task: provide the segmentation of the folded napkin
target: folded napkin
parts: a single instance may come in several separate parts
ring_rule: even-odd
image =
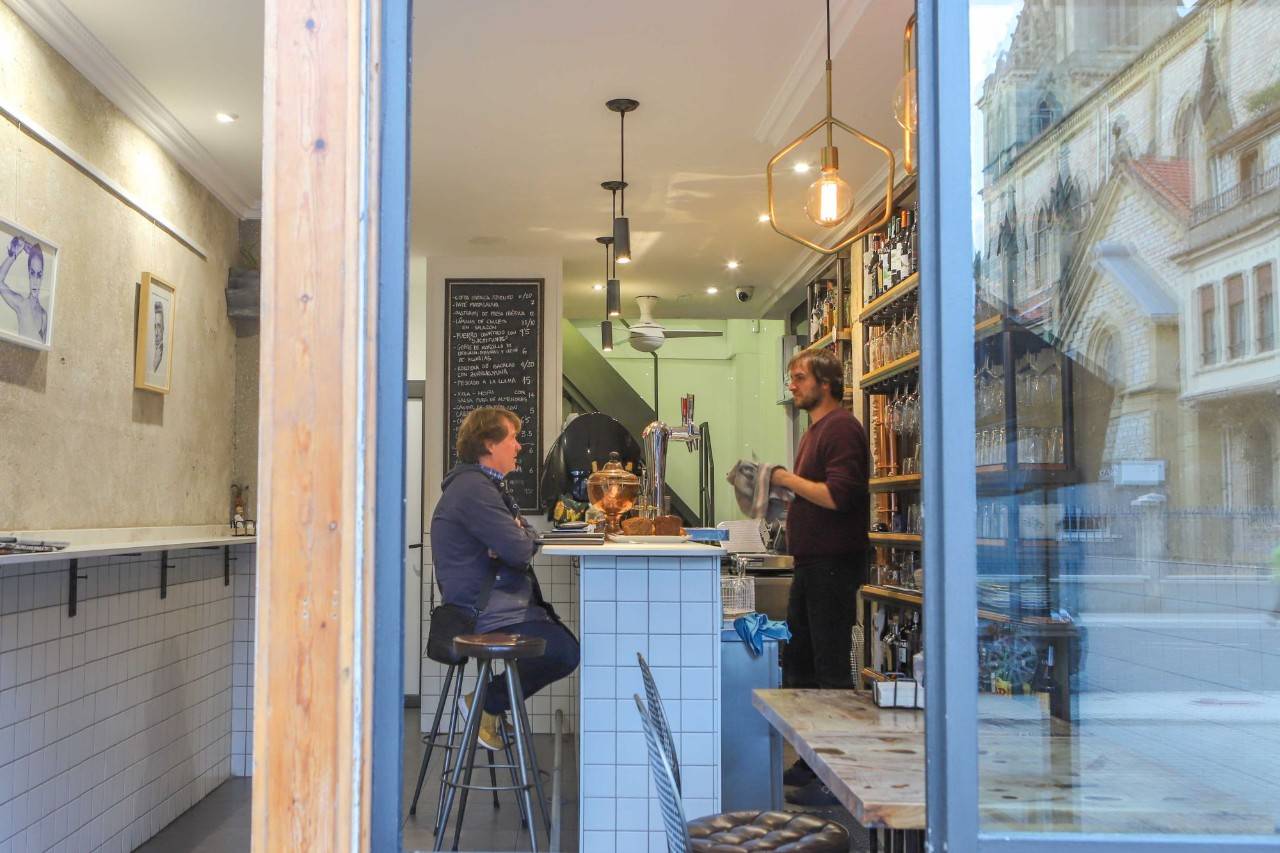
[[[763,613],[756,612],[739,617],[734,621],[733,626],[738,635],[752,650],[755,656],[763,655],[765,638],[785,641],[790,640],[792,636],[786,621],[771,620]]]

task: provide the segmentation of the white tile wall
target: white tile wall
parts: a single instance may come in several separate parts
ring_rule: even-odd
[[[172,552],[167,599],[159,598],[159,554],[81,560],[77,616],[67,617],[68,561],[11,565],[0,568],[0,852],[130,850],[145,841],[227,778],[231,770],[233,647],[233,587],[224,585],[221,551]]]
[[[232,554],[237,558],[233,566],[233,646],[231,772],[233,776],[253,776],[253,731],[254,653],[256,637],[256,548],[243,548]]]
[[[718,558],[612,557],[583,557],[583,646],[580,770],[582,798],[581,849],[599,853],[643,853],[667,850],[656,789],[649,769],[646,743],[633,695],[645,693],[636,653],[646,655],[678,745],[685,811],[691,817],[715,813],[720,803],[720,641]]]
[[[578,576],[571,557],[553,557],[537,554],[534,561],[534,569],[542,591],[568,628],[578,637]],[[528,700],[527,709],[534,733],[552,733],[555,711],[560,710],[564,715],[564,732],[569,733],[577,729],[578,672],[553,684]],[[424,733],[430,729],[447,668],[422,656],[420,730]],[[429,534],[424,541],[423,572],[422,638],[429,637],[432,579],[434,575],[432,553]],[[473,690],[475,670],[472,666],[463,692]],[[437,588],[434,602],[437,606],[441,603]]]

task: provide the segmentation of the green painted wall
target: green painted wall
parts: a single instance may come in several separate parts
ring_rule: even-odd
[[[696,419],[709,424],[716,467],[714,482],[717,521],[743,518],[724,475],[740,457],[785,464],[786,430],[785,409],[776,404],[781,368],[778,339],[784,332],[782,320],[687,320],[663,318],[666,328],[723,331],[723,337],[668,340],[659,351],[659,416],[668,423],[679,421],[679,397],[690,392],[696,396]],[[620,344],[612,353],[601,353],[625,380],[651,405],[653,398],[653,356]],[[668,460],[668,483],[693,506],[697,500],[698,456],[675,444]],[[599,322],[574,320],[573,325],[598,349],[600,339]],[[618,324],[614,339],[621,344],[626,331]]]

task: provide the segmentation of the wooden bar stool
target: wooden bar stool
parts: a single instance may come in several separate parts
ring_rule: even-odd
[[[543,656],[547,642],[541,638],[496,632],[487,634],[462,635],[453,640],[457,656],[475,659],[480,665],[476,688],[454,764],[447,779],[443,779],[444,798],[437,820],[434,850],[440,850],[457,792],[461,791],[452,845],[457,851],[469,790],[515,790],[523,814],[528,816],[527,824],[532,851],[538,852],[538,835],[533,816],[532,797],[536,795],[544,826],[550,839],[550,821],[543,795],[519,673],[513,661]],[[471,777],[474,766],[480,725],[495,661],[501,661],[514,723],[515,760],[501,766],[511,769],[514,782],[509,786],[471,784]]]

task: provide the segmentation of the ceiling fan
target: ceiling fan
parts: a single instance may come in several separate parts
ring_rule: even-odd
[[[655,296],[640,296],[635,298],[640,312],[640,319],[634,323],[628,323],[625,319],[619,318],[630,331],[628,342],[637,351],[653,353],[660,349],[668,338],[681,338],[714,337],[724,335],[719,331],[687,330],[665,329],[652,315],[659,298]]]

